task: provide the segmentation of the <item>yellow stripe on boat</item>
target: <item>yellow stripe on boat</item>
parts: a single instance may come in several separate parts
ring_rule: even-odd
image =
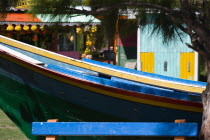
[[[0,37],[0,42],[29,52],[33,53],[49,58],[59,61],[69,64],[84,68],[94,71],[103,73],[118,77],[126,79],[153,85],[158,86],[164,87],[191,92],[202,93],[205,89],[205,87],[198,87],[190,85],[179,83],[172,82],[164,80],[153,79],[149,77],[140,76],[138,75],[132,74],[125,72],[117,70],[114,70],[110,68],[100,67],[93,64],[89,64],[84,62],[75,60],[76,59],[71,59],[67,57],[61,55],[45,50],[35,47],[34,46],[19,42],[12,39],[1,36]]]

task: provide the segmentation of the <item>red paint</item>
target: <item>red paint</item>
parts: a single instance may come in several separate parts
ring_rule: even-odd
[[[119,37],[117,40],[117,46],[122,47],[137,47],[137,32],[132,33],[130,36],[129,36],[125,38]]]

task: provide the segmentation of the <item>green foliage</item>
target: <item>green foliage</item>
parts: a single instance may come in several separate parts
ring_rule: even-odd
[[[173,22],[166,12],[160,9],[156,9],[152,8],[150,9],[143,7],[139,8],[138,9],[138,16],[136,16],[140,19],[139,23],[142,30],[144,30],[146,26],[150,26],[150,28],[152,31],[151,37],[152,35],[157,36],[163,36],[163,43],[169,43],[170,41],[179,39],[182,41],[181,39],[183,35],[183,32],[180,32],[178,25],[183,24],[181,20],[180,19],[176,19],[176,23]],[[179,4],[177,0],[144,0],[144,2],[160,5],[171,9],[176,8],[177,8]],[[139,0],[141,1],[143,0]]]
[[[159,5],[170,8],[177,8],[179,5],[179,0],[137,0],[137,2],[142,2],[154,4]]]
[[[100,21],[102,21],[102,27],[104,28],[103,32],[104,30],[104,35],[106,40],[113,41],[116,30],[116,24],[118,16],[118,12],[116,10],[111,12],[107,15],[104,15],[104,18]]]
[[[167,14],[163,12],[160,12],[156,13],[146,14],[142,16],[141,15],[141,19],[144,19],[140,21],[140,24],[143,24],[140,26],[143,30],[144,28],[145,27],[149,25],[147,23],[149,22],[151,26],[150,27],[152,31],[152,33],[151,35],[163,36],[163,43],[169,43],[170,41],[180,39],[182,42],[182,38],[184,34],[180,30],[178,26],[179,24],[183,24],[181,22],[176,24],[166,15]],[[177,21],[178,23],[178,18]]]
[[[105,40],[107,40],[109,42],[113,42],[114,37],[116,32],[116,25],[118,18],[119,13],[119,9],[113,9],[101,14],[103,17],[103,19],[101,21],[101,26],[103,27],[104,39]],[[127,0],[89,0],[88,3],[90,7],[94,10],[94,9],[99,8],[105,6],[111,6],[120,2],[124,2]]]
[[[199,56],[199,79],[200,77],[199,81],[207,82],[207,70],[204,58],[201,56]]]
[[[210,27],[210,14],[209,10],[210,2],[206,0],[202,1],[198,0],[188,0],[189,6],[186,6],[191,9],[187,9],[183,8],[188,4],[181,4],[179,0],[83,0],[85,1],[77,0],[31,0],[35,3],[31,8],[33,13],[50,13],[55,15],[62,14],[74,14],[76,11],[68,9],[79,5],[84,4],[90,6],[93,11],[99,8],[105,8],[121,4],[125,2],[130,2],[143,3],[152,4],[149,6],[139,6],[134,4],[129,6],[129,4],[113,8],[110,9],[102,13],[97,13],[92,12],[91,14],[95,16],[99,15],[104,17],[102,21],[101,25],[104,29],[105,40],[110,40],[108,41],[112,43],[116,29],[116,24],[118,15],[126,14],[129,10],[133,10],[134,12],[138,13],[136,20],[141,19],[140,22],[142,29],[146,24],[151,23],[155,25],[150,29],[153,30],[153,36],[156,32],[164,38],[164,44],[172,40],[182,39],[182,34],[179,29],[180,24],[186,26],[186,21],[183,20],[183,15],[177,16],[173,16],[173,13],[167,12],[163,9],[178,10],[183,10],[190,11],[190,16],[199,22],[204,23],[206,27]],[[84,10],[82,10],[81,13],[86,14]],[[156,5],[156,8],[150,6],[152,5]],[[171,15],[175,19],[171,20]],[[201,14],[195,14],[196,12]],[[129,28],[127,25],[125,28]],[[119,11],[120,8],[120,13]]]
[[[179,24],[183,24],[178,21],[177,19],[177,24],[172,21],[168,17],[166,13],[159,9],[149,9],[146,7],[138,7],[132,6],[126,5],[128,6],[120,7],[120,13],[118,8],[110,10],[104,13],[103,12],[104,18],[102,21],[102,25],[105,29],[105,37],[109,40],[113,37],[116,30],[116,23],[118,15],[127,14],[129,10],[134,10],[132,11],[138,13],[137,18],[128,22],[131,22],[136,23],[139,17],[141,20],[140,24],[141,24],[142,29],[143,28],[149,23],[147,22],[155,24],[154,25],[151,29],[153,30],[152,35],[154,35],[154,33],[159,33],[155,35],[162,35],[164,39],[164,43],[168,43],[169,41],[174,40],[180,39],[182,38],[182,34],[177,26]],[[94,8],[98,8],[106,6],[110,6],[121,3],[126,2],[142,2],[160,5],[169,8],[176,8],[180,5],[178,1],[176,0],[113,0],[89,0],[89,4],[94,10]],[[124,23],[124,27],[120,29],[120,32],[122,36],[129,35],[128,31],[129,32],[133,32],[131,31],[138,28],[134,24]],[[148,13],[153,13],[149,15],[148,17]],[[129,25],[133,25],[132,27]],[[114,32],[109,32],[112,31]]]
[[[127,0],[88,0],[89,6],[93,7],[97,6],[98,9],[98,7],[109,6],[123,2],[129,1]]]
[[[82,55],[83,51],[84,43],[84,38],[82,34],[77,34],[76,39],[77,37],[76,42],[77,40],[76,44],[77,42],[77,46],[76,49],[78,50],[75,50],[81,52]]]
[[[119,22],[119,34],[121,39],[122,37],[122,39],[127,37],[131,35],[132,33],[137,31],[138,26],[137,25],[137,20],[135,19],[125,20],[121,19],[117,22]]]
[[[104,28],[100,26],[97,27],[97,32],[95,33],[96,39],[95,46],[96,50],[101,50],[104,46],[104,40],[103,42],[104,38],[104,33],[103,35],[104,31]]]
[[[77,4],[74,0],[31,0],[32,6],[31,4],[31,9],[30,9],[32,13],[41,14],[51,14],[55,15],[62,14],[72,14],[68,11],[70,6],[73,7]]]
[[[0,12],[3,13],[9,12],[8,11],[12,6],[14,6],[14,4],[18,1],[16,0],[0,0]]]
[[[0,21],[5,20],[3,19],[7,16],[6,15],[12,6],[14,6],[17,1],[18,0],[0,0]]]

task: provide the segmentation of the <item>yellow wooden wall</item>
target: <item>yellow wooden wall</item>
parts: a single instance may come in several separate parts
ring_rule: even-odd
[[[141,54],[140,52],[141,66],[141,71],[152,73],[154,73],[154,53],[152,52],[142,52]]]
[[[180,56],[180,78],[184,79],[193,80],[194,80],[194,76],[195,72],[194,70],[195,60],[195,53],[193,52],[188,52],[186,53],[181,53]]]

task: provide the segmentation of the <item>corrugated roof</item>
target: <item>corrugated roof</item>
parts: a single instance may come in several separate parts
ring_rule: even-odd
[[[50,14],[46,14],[44,15],[36,15],[42,22],[49,23],[60,23],[64,25],[66,22],[66,24],[73,23],[73,24],[76,23],[97,23],[95,24],[102,22],[93,16],[89,15],[88,16],[84,15],[61,15],[54,17],[54,16]]]
[[[8,13],[4,19],[3,17],[3,21],[12,22],[42,22],[40,19],[35,16],[34,16],[31,14],[17,13]]]

